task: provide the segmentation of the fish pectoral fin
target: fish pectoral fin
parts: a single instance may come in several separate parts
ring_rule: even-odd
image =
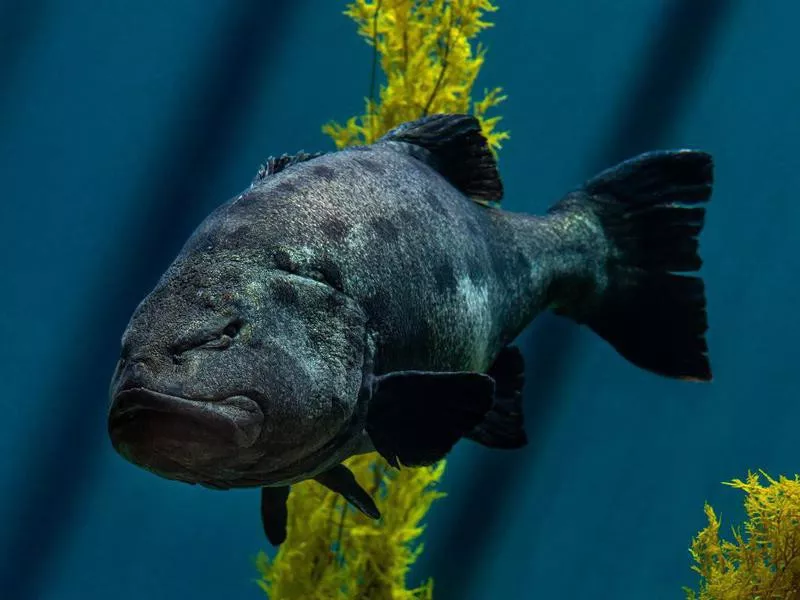
[[[476,372],[438,372],[402,371],[376,377],[372,382],[372,393],[368,409],[366,429],[375,448],[392,466],[421,466],[433,464],[443,458],[460,438],[466,435],[484,420],[493,403],[495,388],[494,380],[488,375]]]
[[[524,382],[524,359],[519,349],[515,346],[505,346],[498,354],[488,372],[495,381],[495,393],[494,404],[484,420],[465,437],[491,448],[514,449],[527,445],[527,437],[523,428],[522,393]]]
[[[264,531],[269,542],[274,546],[278,546],[286,539],[288,518],[287,501],[290,489],[290,486],[280,486],[278,487],[265,487],[261,488],[261,515]]]
[[[502,199],[503,189],[495,158],[476,117],[466,114],[436,114],[399,125],[381,138],[378,142],[403,142],[412,146],[400,146],[402,150],[432,167],[465,195],[482,205],[494,206]]]
[[[359,485],[351,471],[345,466],[340,464],[325,472],[318,475],[313,479],[332,491],[341,495],[353,506],[367,516],[373,519],[380,519],[380,513],[372,497]]]

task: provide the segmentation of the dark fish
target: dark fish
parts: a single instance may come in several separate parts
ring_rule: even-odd
[[[263,524],[271,543],[285,539],[287,494],[291,483],[311,478],[341,494],[367,515],[379,517],[375,504],[341,462],[349,456],[376,450],[394,466],[434,464],[464,436],[489,447],[516,448],[526,444],[520,401],[524,367],[521,353],[509,344],[540,311],[550,308],[592,328],[632,363],[661,375],[692,380],[711,380],[705,333],[707,327],[703,281],[683,273],[699,269],[698,239],[712,187],[712,159],[703,152],[684,150],[647,153],[605,171],[562,199],[543,218],[506,212],[492,206],[503,194],[495,163],[474,117],[463,115],[437,115],[399,126],[373,145],[321,155],[298,154],[269,160],[246,191],[217,209],[198,228],[156,286],[137,308],[122,338],[122,355],[112,382],[109,430],[114,447],[128,460],[164,477],[217,488],[261,487]]]

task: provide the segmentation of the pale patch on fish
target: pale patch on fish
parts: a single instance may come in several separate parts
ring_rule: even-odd
[[[466,312],[467,320],[471,325],[469,332],[469,342],[471,350],[471,368],[479,371],[489,359],[489,352],[488,345],[493,324],[489,298],[489,287],[484,284],[476,284],[469,276],[462,276],[457,282],[456,295]]]

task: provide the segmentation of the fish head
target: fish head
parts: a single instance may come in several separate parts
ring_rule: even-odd
[[[113,446],[124,458],[163,477],[217,487],[261,485],[308,474],[360,434],[358,408],[365,340],[365,315],[352,299],[322,282],[281,271],[264,269],[237,257],[207,257],[173,265],[153,291],[137,307],[123,336],[121,356],[111,383],[108,427]]]

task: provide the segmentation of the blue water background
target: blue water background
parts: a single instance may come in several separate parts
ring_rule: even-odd
[[[593,334],[551,317],[537,322],[519,339],[528,359],[526,406],[531,445],[513,454],[460,443],[451,457],[444,487],[450,495],[430,512],[426,551],[413,576],[436,578],[436,599],[597,598],[667,600],[695,582],[687,549],[691,538],[704,524],[703,502],[714,504],[727,525],[743,518],[740,493],[719,484],[759,467],[775,474],[800,472],[797,341],[800,336],[798,269],[800,93],[798,5],[789,2],[592,0],[506,1],[483,39],[490,49],[477,89],[501,84],[510,97],[498,112],[513,135],[500,152],[509,210],[539,212],[598,169],[646,149],[693,145],[715,154],[717,182],[701,244],[708,296],[713,385],[696,385],[662,379],[629,365]],[[0,3],[0,256],[3,280],[0,298],[0,481],[0,597],[11,600],[259,598],[252,557],[263,547],[256,492],[213,492],[158,479],[115,456],[105,435],[106,391],[126,319],[204,214],[243,188],[267,154],[331,148],[319,126],[360,112],[367,89],[371,56],[337,1],[142,2],[32,1]]]

